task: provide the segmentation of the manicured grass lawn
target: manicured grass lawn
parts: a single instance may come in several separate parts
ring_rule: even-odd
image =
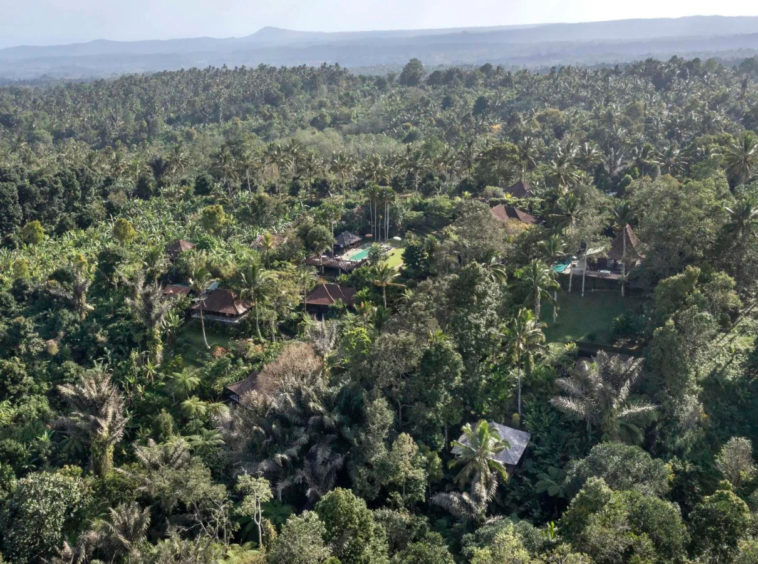
[[[547,325],[544,331],[548,342],[586,341],[601,344],[611,344],[610,339],[613,320],[620,315],[629,310],[638,310],[643,304],[645,300],[640,298],[621,297],[618,292],[587,292],[583,299],[580,293],[575,291],[570,294],[559,292],[558,297],[558,322],[554,325],[552,321],[553,306],[543,301],[541,320]]]
[[[404,248],[395,248],[389,251],[385,259],[386,264],[391,267],[397,269],[403,264],[403,258]]]
[[[203,339],[200,321],[193,319],[186,324],[178,333],[175,350],[177,355],[181,355],[183,359],[188,365],[197,366],[201,366],[209,351],[205,346]],[[228,336],[218,333],[214,333],[214,322],[206,322],[206,336],[211,349],[216,346],[228,348],[230,340]]]

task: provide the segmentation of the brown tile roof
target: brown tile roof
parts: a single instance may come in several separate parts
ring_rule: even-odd
[[[312,290],[306,298],[305,303],[308,305],[322,305],[329,306],[334,305],[338,300],[348,305],[352,305],[354,296],[356,292],[355,288],[343,287],[337,284],[325,283],[318,286]]]
[[[515,220],[528,225],[535,225],[540,222],[533,216],[522,210],[517,209],[517,208],[501,204],[490,209],[494,218],[499,221],[504,223],[510,220]]]
[[[173,243],[169,245],[166,249],[167,253],[174,254],[178,254],[185,251],[192,249],[196,247],[196,245],[190,242],[183,240],[178,240]]]
[[[513,185],[503,190],[505,194],[508,194],[516,198],[528,198],[534,196],[531,186],[528,182],[522,181],[521,180]]]
[[[240,399],[248,393],[256,389],[258,377],[258,373],[251,373],[245,380],[224,386],[226,390]]]
[[[641,252],[640,247],[640,243],[633,231],[630,225],[627,224],[623,230],[618,234],[611,244],[610,249],[607,254],[607,258],[619,261],[625,258],[627,261],[632,260],[640,260],[645,257]]]
[[[235,299],[237,296],[229,290],[220,288],[215,290],[195,305],[193,309],[197,311],[201,310],[208,313],[230,316],[238,316],[247,312],[250,308],[251,304]]]
[[[187,286],[181,285],[168,285],[163,288],[163,294],[167,296],[185,296],[189,295],[191,289]]]

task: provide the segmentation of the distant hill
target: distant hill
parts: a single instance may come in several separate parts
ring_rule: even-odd
[[[86,43],[56,46],[20,46],[0,50],[0,78],[23,80],[42,77],[83,78],[208,66],[254,66],[259,64],[286,65],[337,63],[349,67],[398,66],[417,56],[427,65],[480,64],[487,62],[513,67],[541,67],[564,64],[623,63],[649,57],[692,56],[730,58],[750,57],[758,53],[758,17],[699,16],[675,19],[643,19],[585,23],[422,30],[379,31],[334,33],[298,31],[269,27],[243,38],[197,38],[128,42],[100,40]]]

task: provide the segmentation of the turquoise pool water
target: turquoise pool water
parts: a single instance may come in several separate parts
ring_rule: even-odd
[[[350,255],[349,260],[355,261],[359,261],[363,260],[368,257],[369,251],[368,247],[364,249],[362,249],[354,254]]]

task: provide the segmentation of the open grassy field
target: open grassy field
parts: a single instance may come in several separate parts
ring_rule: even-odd
[[[582,298],[580,293],[576,291],[570,294],[559,292],[558,297],[559,312],[557,324],[552,323],[553,306],[543,301],[541,320],[546,324],[545,333],[548,342],[585,341],[609,345],[613,320],[624,312],[641,308],[645,300],[641,298],[628,297],[622,298],[618,292],[602,292],[588,293]]]

